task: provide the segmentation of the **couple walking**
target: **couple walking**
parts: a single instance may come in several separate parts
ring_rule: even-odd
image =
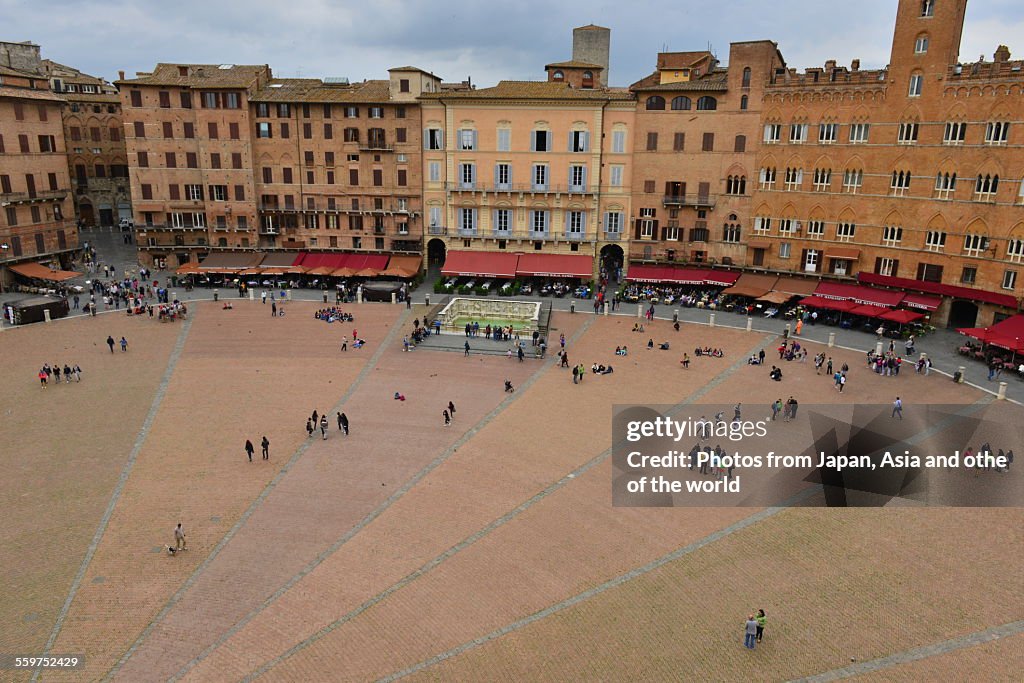
[[[757,643],[762,642],[764,629],[766,622],[766,615],[764,609],[759,609],[756,614],[750,614],[745,624],[745,635],[744,644],[747,649],[755,649]]]

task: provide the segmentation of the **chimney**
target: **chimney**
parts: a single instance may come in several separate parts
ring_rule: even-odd
[[[1003,45],[999,45],[997,49],[994,54],[994,61],[998,63],[1004,63],[1010,61],[1010,52],[1007,46]]]
[[[119,76],[119,80],[124,80],[125,78],[125,71],[123,70],[119,70],[118,72]]]
[[[858,59],[853,59],[851,65],[851,71],[855,72],[859,71],[860,65],[860,60]]]
[[[834,70],[836,67],[836,60],[832,59],[833,60],[827,60],[825,63],[825,69],[826,71],[830,70]]]

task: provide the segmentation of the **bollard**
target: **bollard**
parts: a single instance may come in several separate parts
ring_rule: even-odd
[[[357,288],[357,301],[358,305],[363,303],[363,298],[362,287]]]
[[[674,323],[678,322],[679,314],[679,309],[674,309],[673,312],[673,323]]]
[[[997,400],[1006,400],[1006,395],[1007,383],[1004,381],[1000,381],[997,396]]]
[[[215,289],[213,293],[213,299],[215,302],[219,300],[219,290]]]
[[[248,290],[249,296],[249,300],[253,302],[255,298],[255,294],[254,290],[250,289]]]
[[[570,313],[575,313],[575,302],[573,299],[570,303]]]
[[[788,339],[790,337],[791,333],[791,323],[786,323],[785,325],[784,334],[784,338]]]
[[[644,317],[643,304],[638,302],[637,307],[637,316],[638,318],[642,318]]]
[[[322,300],[324,304],[328,303],[328,294],[327,290],[323,290],[322,295]]]
[[[709,326],[714,328],[715,324],[715,313],[710,313],[709,318]]]
[[[170,301],[174,301],[178,300],[177,297],[176,292],[172,292],[174,291],[170,292]]]
[[[882,353],[883,346],[883,342],[879,341],[877,343],[876,341],[875,354],[877,355],[881,355]]]
[[[391,292],[391,302],[393,305],[397,303],[397,296],[395,292]]]
[[[425,305],[428,306],[430,305],[430,295],[428,292],[425,296]]]
[[[958,366],[957,373],[959,376],[959,383],[965,383],[965,376],[964,376],[966,367],[962,366]]]
[[[43,310],[44,316],[44,321],[48,323],[51,322],[51,318],[50,309],[47,308]]]
[[[286,292],[285,296],[283,298],[286,300],[291,301],[292,299],[292,290],[288,289]]]
[[[605,316],[609,316],[610,306],[609,302],[605,301],[603,304],[603,313]]]
[[[746,325],[746,329],[748,332],[752,331],[752,317],[747,317]]]
[[[828,347],[831,348],[835,346],[836,335],[834,332],[830,332],[829,335],[828,343]]]

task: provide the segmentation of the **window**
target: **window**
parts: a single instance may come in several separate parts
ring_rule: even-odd
[[[1002,281],[1002,288],[1008,290],[1012,290],[1015,288],[1016,280],[1016,271],[1012,270],[1005,270]]]
[[[56,152],[55,136],[51,135],[39,135],[38,140],[39,148],[41,153],[49,153]],[[99,129],[95,129],[98,135]]]
[[[383,107],[377,106],[373,106],[368,108],[368,114],[369,118],[378,119],[382,119],[384,116],[384,111]]]
[[[218,93],[212,92],[201,92],[202,103],[204,108],[218,108],[219,102]]]
[[[803,173],[802,169],[792,168],[787,168],[785,172],[785,191],[798,191],[802,185]]]
[[[569,168],[569,192],[582,192],[586,191],[586,166],[578,165],[571,165]]]
[[[614,130],[612,134],[612,153],[625,153],[626,131],[622,130]]]
[[[458,130],[459,149],[463,151],[472,151],[476,149],[476,131],[471,129]]]
[[[916,38],[915,43],[914,50],[915,54],[923,54],[927,53],[929,45],[929,39],[927,34],[921,34]]]
[[[148,153],[144,151],[137,152],[137,165],[140,167],[149,167],[148,157]]]
[[[908,97],[917,97],[921,95],[923,83],[923,74],[915,73],[910,76],[908,91]]]
[[[289,167],[282,168],[282,183],[287,184],[293,184],[293,169]]]
[[[112,141],[120,141],[121,137],[121,133],[120,129],[112,126],[109,130],[109,139]]]
[[[976,201],[994,202],[996,193],[998,188],[999,179],[998,175],[984,175],[979,174],[976,181],[975,198]]]
[[[290,138],[290,125],[286,122],[281,122],[280,125],[280,135],[282,139],[286,139]]]
[[[531,136],[531,151],[544,152],[551,150],[551,139],[552,135],[550,131],[542,130],[533,130]]]
[[[791,249],[792,245],[788,242],[780,242],[779,245],[778,256],[782,259],[787,259],[791,257]]]
[[[345,118],[359,118],[359,108],[354,106],[350,106],[345,108]]]
[[[895,226],[884,226],[882,233],[882,241],[883,245],[892,247],[899,246],[902,240],[903,227]]]
[[[658,142],[658,132],[648,132],[647,135],[646,151],[656,151]]]
[[[748,96],[744,94],[740,99],[740,110],[748,110]]]
[[[583,237],[585,232],[585,212],[581,211],[573,210],[567,212],[566,231],[566,237],[570,239],[574,238],[578,239]]]
[[[745,188],[746,180],[745,176],[733,176],[731,175],[727,177],[726,190],[726,194],[731,195],[745,195]]]
[[[198,160],[197,153],[193,152],[186,152],[186,164],[187,168],[198,168]]]
[[[304,122],[302,125],[302,135],[303,139],[312,139],[312,124],[308,122]]]
[[[547,190],[548,180],[548,167],[544,164],[533,164],[533,190]]]
[[[856,224],[843,222],[837,224],[836,240],[847,242],[854,240],[856,229]]]
[[[585,152],[589,151],[589,133],[585,131],[574,131],[569,132],[569,151],[574,152]]]
[[[838,131],[838,124],[834,123],[823,123],[819,125],[819,144],[830,144],[836,142]]]
[[[758,216],[754,218],[753,229],[755,234],[766,235],[770,233],[771,227],[771,218],[769,217]]]
[[[942,231],[926,231],[925,248],[928,251],[939,252],[944,250],[946,241],[947,234]]]
[[[512,211],[509,209],[498,209],[494,211],[494,224],[493,228],[495,233],[499,233],[507,235],[511,230],[511,219]]]
[[[655,180],[644,180],[644,192],[649,194],[655,192]]]
[[[530,228],[533,233],[542,234],[546,234],[548,227],[548,211],[535,210],[530,212]]]
[[[184,122],[183,125],[183,134],[186,139],[192,139],[195,137],[194,124],[191,122]]]
[[[796,221],[789,218],[779,220],[779,233],[782,235],[791,235],[796,233]]]
[[[653,239],[655,226],[657,221],[650,219],[645,219],[640,221],[639,234],[639,238],[644,239]]]
[[[712,111],[717,109],[717,101],[714,97],[708,96],[703,96],[697,99],[696,108],[697,110],[708,111]]]
[[[907,192],[909,191],[911,179],[911,175],[909,171],[894,171],[892,175],[891,184],[891,191],[894,196],[906,196]]]
[[[18,226],[17,213],[17,208],[12,206],[5,208],[6,219],[8,226]],[[14,254],[16,256],[20,255],[20,241],[15,243]],[[16,237],[12,237],[12,243],[15,239],[19,239]]]
[[[726,224],[723,229],[723,241],[729,243],[739,243],[741,240],[741,229],[739,225],[731,224]]]
[[[857,169],[848,169],[844,171],[843,186],[843,192],[853,194],[857,193],[863,183],[863,170]]]
[[[153,199],[152,185],[148,184],[141,184],[142,199],[149,200]]]
[[[620,165],[610,165],[609,183],[611,187],[622,187],[624,166]]]
[[[228,201],[228,190],[226,185],[212,185],[208,187],[210,191],[209,196],[211,201]]]
[[[400,92],[405,93],[410,92],[410,79],[399,79]]]
[[[176,154],[173,152],[165,152],[165,164],[166,168],[177,168]]]
[[[187,184],[185,187],[185,199],[193,201],[203,200],[203,185]]]
[[[497,131],[497,151],[507,152],[511,150],[511,129],[507,128],[499,128]]]
[[[507,190],[511,189],[511,165],[508,163],[498,163],[495,167],[495,188],[501,190]]]
[[[813,183],[815,192],[827,192],[830,190],[831,176],[831,169],[818,168],[814,170]]]
[[[671,100],[671,110],[691,110],[691,101],[689,97],[683,96],[677,96]]]
[[[736,135],[734,142],[734,152],[739,153],[744,153],[746,144],[746,135]]]
[[[915,122],[913,123],[899,123],[897,143],[903,145],[916,143],[918,139],[918,132],[919,124]]]
[[[764,127],[764,133],[763,142],[767,144],[775,144],[780,142],[781,136],[781,124],[766,124]]]
[[[241,153],[232,153],[232,169],[242,169],[242,157]]]
[[[964,143],[965,139],[967,125],[966,122],[947,122],[944,127],[943,144],[948,145],[959,145]]]
[[[286,103],[278,103],[276,109],[278,118],[288,118],[291,116],[290,109],[290,104]]]
[[[194,227],[199,227],[206,228],[206,213],[192,213],[192,223]]]
[[[343,129],[343,138],[344,142],[359,142],[359,128],[350,128]]]
[[[663,97],[659,96],[650,96],[646,101],[646,110],[665,110],[665,101]]]
[[[469,163],[459,164],[459,176],[460,188],[465,189],[473,189],[475,184],[475,164]]]
[[[262,182],[266,184],[270,184],[274,182],[273,179],[273,167],[262,167]]]
[[[1005,145],[1008,140],[1008,136],[1009,122],[990,122],[986,125],[985,144],[990,145]]]
[[[431,150],[443,150],[443,130],[436,128],[428,128],[425,135],[426,149]]]
[[[703,134],[702,143],[702,151],[709,152],[714,151],[714,133],[707,132]]]
[[[937,174],[935,186],[936,194],[936,198],[945,200],[952,199],[955,193],[957,177],[956,173],[941,172]]]
[[[229,109],[240,109],[240,98],[238,93],[229,92],[222,95],[223,107]]]
[[[742,77],[741,86],[746,88],[751,86],[751,67],[745,67],[742,73]]]
[[[234,185],[234,195],[235,201],[245,201],[245,185]]]
[[[1018,195],[1018,204],[1024,204],[1024,179],[1022,179]],[[1,152],[3,151],[2,144],[0,144],[0,151]],[[0,143],[3,141],[0,139]]]
[[[808,124],[804,123],[795,123],[790,125],[790,131],[789,142],[795,144],[800,144],[807,141]]]
[[[773,167],[760,168],[759,179],[760,189],[765,190],[773,190],[776,182],[776,169]]]
[[[982,252],[988,248],[989,244],[989,240],[986,236],[974,234],[966,234],[964,240],[964,254],[971,256],[980,256]]]
[[[1024,239],[1017,238],[1009,240],[1007,246],[1007,259],[1017,263],[1024,261]]]
[[[271,124],[268,122],[257,122],[257,138],[272,138]]]
[[[855,123],[850,125],[849,141],[853,144],[863,144],[868,142],[870,124],[866,123]]]
[[[623,214],[620,212],[608,212],[605,214],[604,227],[605,234],[616,236],[622,232]]]
[[[932,17],[934,14],[934,10],[935,0],[922,0],[921,5],[921,17]]]
[[[435,161],[431,161],[428,165],[428,178],[430,182],[440,182],[441,170],[441,166],[440,162]]]
[[[397,185],[401,187],[407,186],[407,177],[408,173],[406,169],[399,169],[397,172]]]
[[[130,100],[131,106],[136,107],[142,107],[142,95],[141,91],[137,90],[130,90]]]
[[[962,268],[960,280],[961,283],[971,285],[975,284],[976,281],[977,271],[976,267],[970,266],[966,266]]]
[[[824,221],[816,220],[807,221],[807,227],[806,234],[808,239],[819,239],[823,238],[824,234],[825,225]]]

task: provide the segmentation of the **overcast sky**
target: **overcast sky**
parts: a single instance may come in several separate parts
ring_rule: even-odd
[[[627,85],[653,71],[657,52],[713,49],[725,64],[730,41],[769,39],[776,41],[789,66],[802,69],[835,57],[841,65],[860,57],[863,69],[884,66],[888,60],[896,4],[895,0],[859,0],[851,4],[805,0],[732,0],[713,2],[686,0],[591,1],[567,0],[515,0],[506,4],[473,0],[170,0],[0,0],[0,40],[40,43],[43,56],[113,81],[121,69],[129,75],[150,69],[158,62],[232,63],[269,64],[276,76],[386,78],[386,68],[410,64],[436,73],[448,82],[471,78],[478,86],[492,85],[500,79],[544,79],[543,65],[571,58],[571,28],[591,23],[611,28],[611,85]],[[998,43],[1006,43],[1017,58],[1024,57],[1024,21],[1020,0],[972,0],[969,4],[960,60],[990,59]]]

